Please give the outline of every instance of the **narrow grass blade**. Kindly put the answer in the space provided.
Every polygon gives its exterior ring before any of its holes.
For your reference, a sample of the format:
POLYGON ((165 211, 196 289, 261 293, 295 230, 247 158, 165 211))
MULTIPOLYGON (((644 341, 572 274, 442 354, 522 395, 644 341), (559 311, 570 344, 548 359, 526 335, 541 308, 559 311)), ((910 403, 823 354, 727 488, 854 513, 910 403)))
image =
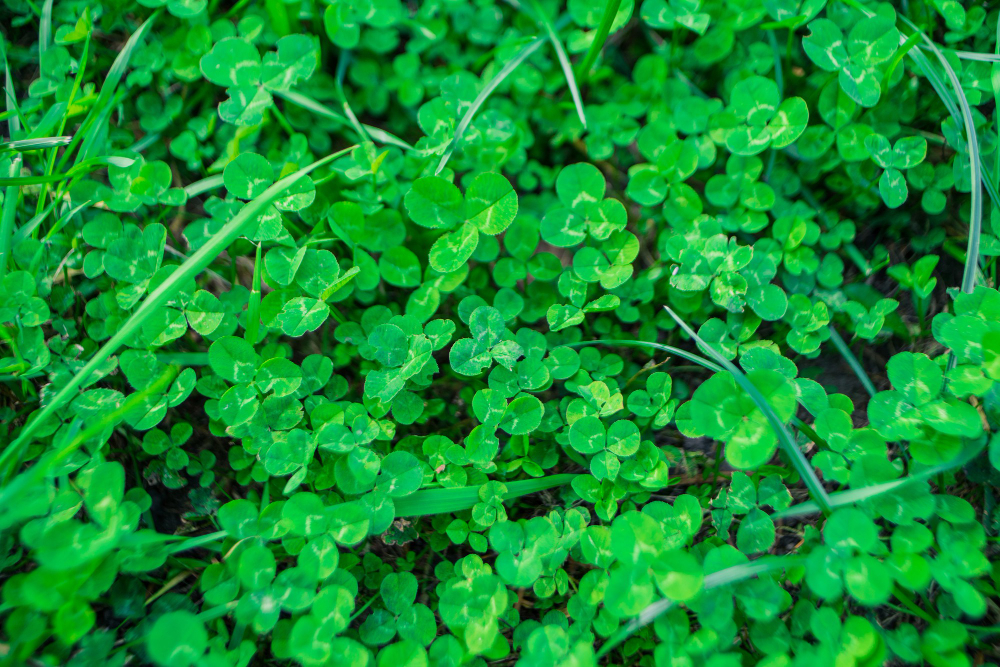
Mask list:
MULTIPOLYGON (((409 496, 395 500, 396 517, 402 517, 432 515, 469 509, 479 501, 479 486, 421 490, 409 496)), ((568 474, 558 474, 539 478, 505 483, 508 491, 504 499, 509 500, 540 491, 570 483, 578 475, 568 474)))
POLYGON ((622 0, 606 0, 604 11, 599 25, 589 48, 577 71, 578 79, 585 82, 589 77, 591 68, 596 61, 606 42, 622 0))
POLYGON ((54 148, 67 145, 71 142, 72 136, 59 136, 57 137, 50 137, 26 139, 4 142, 0 142, 0 152, 12 151, 19 152, 26 152, 54 148))
MULTIPOLYGON (((1000 139, 1000 61, 992 63, 991 70, 991 87, 993 91, 995 104, 994 115, 994 127, 996 135, 1000 139)), ((1000 183, 996 180, 1000 175, 1000 151, 994 151, 993 174, 987 174, 985 181, 989 186, 998 187, 1000 183)), ((1000 59, 1000 16, 998 17, 996 31, 995 55, 1000 59)), ((992 220, 1000 219, 1000 202, 993 198, 992 220)), ((996 267, 997 258, 993 257, 995 277, 996 267)))
POLYGON ((69 147, 64 153, 59 163, 60 171, 76 147, 82 141, 76 162, 88 159, 97 149, 96 140, 102 134, 100 125, 110 117, 111 103, 119 83, 124 75, 131 57, 145 35, 151 28, 161 10, 158 9, 130 36, 114 61, 102 86, 97 99, 85 118, 69 147))
POLYGON ((38 45, 40 62, 44 64, 44 56, 50 46, 52 38, 52 18, 53 0, 47 0, 43 3, 39 26, 39 41, 38 45))
MULTIPOLYGON (((350 126, 350 121, 340 113, 301 93, 293 91, 280 92, 276 94, 283 99, 307 110, 319 116, 334 120, 346 126, 350 126)), ((361 125, 374 142, 396 146, 404 150, 411 151, 415 148, 405 141, 381 129, 368 125, 361 125)))
POLYGON ((698 355, 693 354, 680 348, 653 342, 634 340, 605 340, 583 341, 563 345, 569 348, 576 348, 590 346, 617 346, 646 348, 660 351, 683 358, 714 372, 723 372, 724 368, 698 355))
MULTIPOLYGON (((834 509, 853 505, 902 488, 911 484, 928 480, 940 474, 964 466, 983 450, 986 440, 981 439, 966 444, 962 454, 954 460, 946 463, 935 465, 903 478, 879 484, 834 493, 830 495, 831 505, 834 509)), ((815 501, 810 500, 792 506, 780 512, 773 514, 772 518, 776 520, 811 515, 820 511, 815 501)))
POLYGON ((25 185, 34 185, 58 182, 85 174, 94 169, 110 165, 125 166, 132 164, 133 159, 113 156, 91 158, 78 164, 65 173, 25 176, 11 176, 0 178, 0 186, 19 187, 25 185))
MULTIPOLYGON (((396 517, 428 516, 471 509, 479 500, 479 486, 470 486, 441 489, 429 489, 418 491, 411 495, 394 501, 396 517)), ((505 483, 508 491, 504 499, 509 500, 570 483, 578 475, 570 474, 558 474, 540 478, 505 483)), ((225 539, 229 535, 224 531, 216 532, 189 538, 169 548, 171 554, 203 546, 213 542, 225 539)))
MULTIPOLYGON (((101 414, 93 421, 55 449, 48 452, 34 465, 0 489, 0 507, 4 507, 9 503, 16 502, 20 494, 43 479, 51 469, 65 462, 68 457, 90 439, 98 435, 109 426, 120 423, 131 410, 143 402, 148 396, 165 392, 178 374, 179 369, 175 366, 169 366, 147 387, 131 394, 115 409, 101 414)), ((17 446, 17 440, 4 451, 5 455, 17 446)), ((33 424, 39 424, 37 419, 24 428, 28 428, 33 424)))
POLYGON ((531 0, 538 21, 543 26, 556 53, 557 59, 564 74, 579 118, 583 128, 587 128, 584 106, 572 67, 567 54, 552 23, 545 10, 537 0, 531 0))
MULTIPOLYGON (((14 233, 17 203, 19 196, 19 187, 10 183, 6 183, 2 211, 0 211, 0 282, 5 277, 14 233)), ((6 179, 0 178, 0 185, 4 185, 3 181, 13 181, 17 179, 15 175, 20 169, 21 156, 18 156, 11 162, 6 179)))
POLYGON ((970 293, 975 289, 976 279, 976 269, 978 264, 982 221, 982 194, 983 178, 979 144, 971 109, 959 79, 953 68, 938 47, 914 24, 905 17, 900 19, 916 32, 920 33, 925 44, 934 52, 949 78, 957 98, 968 141, 971 175, 971 202, 968 246, 961 287, 963 292, 970 293))
POLYGON ((540 48, 544 43, 544 38, 536 37, 509 61, 505 65, 486 85, 477 96, 456 127, 455 135, 442 156, 434 173, 439 174, 444 168, 463 137, 465 132, 479 110, 495 89, 523 62, 540 48))
POLYGON ((259 333, 261 297, 261 272, 263 263, 262 258, 262 243, 258 243, 255 252, 255 259, 252 280, 251 292, 248 303, 247 320, 247 327, 245 330, 245 340, 252 345, 256 344, 259 333))
POLYGON ((876 388, 867 374, 861 366, 858 360, 832 323, 829 328, 831 339, 839 352, 851 367, 857 377, 871 397, 874 397, 877 392, 876 388))
MULTIPOLYGON (((958 124, 966 127, 968 135, 970 126, 974 129, 974 125, 967 125, 964 112, 959 108, 961 101, 956 100, 927 57, 920 48, 913 48, 906 51, 929 81, 943 103, 958 124)), ((918 35, 932 52, 936 52, 959 93, 965 99, 964 92, 958 82, 954 72, 937 47, 921 29, 904 16, 898 17, 918 35)), ((982 182, 995 205, 1000 206, 1000 194, 994 176, 982 162, 978 160, 980 172, 987 174, 982 182)), ((875 16, 874 12, 854 0, 844 1, 868 17, 875 16)), ((901 47, 907 47, 910 37, 901 34, 900 41, 901 47)), ((959 151, 972 155, 960 147, 954 147, 959 151)))
MULTIPOLYGON (((7 186, 4 192, 3 206, 0 210, 0 282, 5 277, 14 231, 19 190, 17 186, 7 186)), ((3 51, 3 61, 5 73, 5 88, 6 108, 10 111, 16 111, 17 103, 14 93, 13 80, 6 57, 6 51, 4 39, 0 35, 0 47, 3 51)), ((13 113, 7 120, 9 134, 12 139, 20 128, 20 119, 18 113, 13 113)), ((21 155, 16 155, 12 160, 7 173, 7 178, 14 178, 20 170, 21 162, 21 155)))
MULTIPOLYGON (((975 52, 954 50, 947 49, 960 59, 965 60, 996 63, 996 62, 1000 62, 1000 54, 987 54, 975 52)), ((925 46, 920 48, 932 50, 925 46)))
MULTIPOLYGON (((802 561, 803 557, 794 555, 766 556, 753 561, 739 564, 708 575, 704 579, 704 589, 708 590, 744 581, 760 575, 794 566, 802 561)), ((635 618, 608 639, 596 653, 599 660, 637 631, 655 620, 675 606, 674 600, 663 598, 649 605, 635 618)))
POLYGON ((44 220, 54 209, 57 202, 52 202, 42 211, 31 219, 21 227, 17 231, 14 235, 14 243, 15 245, 31 235, 33 231, 39 227, 44 220))
POLYGON ((160 140, 161 136, 159 133, 151 133, 145 135, 140 139, 127 148, 132 152, 141 153, 152 145, 156 143, 160 140))
POLYGON ((70 401, 95 370, 137 332, 144 322, 174 296, 187 280, 192 279, 205 268, 241 234, 242 230, 298 180, 318 168, 353 150, 353 146, 317 161, 279 180, 245 206, 220 230, 175 270, 166 280, 153 290, 111 338, 95 353, 84 367, 64 386, 58 391, 32 421, 25 425, 15 441, 0 454, 0 474, 7 478, 20 461, 21 454, 39 428, 43 424, 70 401))
POLYGON ((346 117, 362 142, 369 143, 373 143, 367 132, 354 113, 350 106, 343 88, 343 80, 346 74, 346 71, 351 59, 351 52, 348 50, 343 50, 337 66, 335 81, 338 95, 346 117))
POLYGON ((167 548, 167 552, 172 555, 184 551, 202 547, 217 541, 225 540, 229 535, 226 531, 219 531, 189 538, 172 546, 167 548))
POLYGON ((223 174, 220 173, 200 180, 188 185, 184 188, 186 195, 190 198, 220 187, 224 184, 223 174))
POLYGON ((811 495, 826 515, 831 511, 829 496, 809 462, 802 453, 792 437, 771 406, 757 388, 746 377, 741 370, 710 347, 675 313, 669 307, 664 306, 665 310, 692 339, 710 356, 732 374, 734 379, 748 394, 765 416, 775 433, 783 449, 807 487, 811 495))

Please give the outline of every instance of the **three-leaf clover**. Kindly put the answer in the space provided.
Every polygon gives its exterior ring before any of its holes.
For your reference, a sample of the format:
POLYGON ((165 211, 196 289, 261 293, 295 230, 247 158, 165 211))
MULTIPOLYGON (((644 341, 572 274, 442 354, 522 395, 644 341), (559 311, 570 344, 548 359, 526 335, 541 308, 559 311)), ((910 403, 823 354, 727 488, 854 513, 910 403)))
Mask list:
POLYGON ((606 183, 604 177, 596 167, 587 163, 577 163, 563 168, 556 180, 556 192, 561 206, 549 209, 541 221, 540 234, 545 241, 557 247, 572 247, 584 241, 588 234, 597 240, 606 240, 613 232, 623 230, 627 222, 627 213, 621 202, 612 198, 604 198, 606 183))
POLYGON ((803 48, 810 59, 819 67, 830 72, 837 72, 840 87, 850 98, 863 107, 872 107, 880 101, 883 73, 883 64, 892 58, 900 44, 900 34, 895 25, 896 19, 895 12, 888 3, 879 3, 876 15, 863 18, 856 23, 845 40, 843 31, 830 19, 817 19, 808 24, 811 33, 802 40, 803 48))
POLYGON ((450 273, 459 269, 472 257, 480 242, 480 233, 495 236, 505 231, 517 216, 518 204, 516 192, 504 176, 492 172, 484 172, 473 180, 463 197, 457 186, 438 176, 430 176, 417 179, 405 197, 404 202, 411 219, 417 224, 427 228, 447 230, 433 244, 428 255, 431 268, 441 273, 450 273))
POLYGON ((882 134, 874 133, 865 137, 865 145, 872 158, 883 170, 879 180, 879 192, 886 205, 890 208, 897 208, 905 202, 907 195, 907 186, 902 171, 916 166, 924 160, 927 150, 926 140, 921 137, 905 137, 898 140, 890 147, 889 140, 882 134))
POLYGON ((243 37, 223 37, 200 59, 200 68, 204 78, 217 85, 226 87, 229 98, 218 106, 219 115, 223 121, 240 126, 252 126, 260 123, 264 113, 273 103, 272 93, 288 91, 299 82, 308 79, 317 68, 318 50, 314 39, 306 35, 287 35, 278 40, 275 51, 267 53, 262 61, 256 46, 243 37))
POLYGON ((513 370, 514 364, 523 354, 521 346, 514 340, 510 339, 510 333, 505 324, 503 317, 497 309, 490 306, 481 306, 474 311, 469 320, 471 337, 460 339, 453 344, 449 353, 449 362, 453 370, 463 375, 477 375, 489 367, 495 361, 509 370, 513 370))
POLYGON ((733 154, 746 156, 755 155, 770 147, 778 149, 787 147, 796 141, 807 128, 809 117, 808 105, 801 97, 792 97, 781 100, 777 85, 772 79, 759 76, 752 76, 738 82, 733 88, 727 110, 716 118, 726 145, 733 154))

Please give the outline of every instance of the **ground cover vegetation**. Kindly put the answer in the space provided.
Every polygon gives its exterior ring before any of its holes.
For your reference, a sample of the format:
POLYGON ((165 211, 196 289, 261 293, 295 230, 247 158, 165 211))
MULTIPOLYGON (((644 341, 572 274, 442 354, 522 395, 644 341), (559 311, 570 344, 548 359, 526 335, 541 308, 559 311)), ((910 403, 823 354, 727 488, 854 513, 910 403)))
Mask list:
POLYGON ((820 0, 429 0, 3 0, 0 25, 0 191, 0 663, 15 665, 210 667, 262 665, 723 667, 914 664, 960 667, 996 660, 1000 632, 997 484, 1000 477, 1000 240, 1000 11, 984 2, 820 0))

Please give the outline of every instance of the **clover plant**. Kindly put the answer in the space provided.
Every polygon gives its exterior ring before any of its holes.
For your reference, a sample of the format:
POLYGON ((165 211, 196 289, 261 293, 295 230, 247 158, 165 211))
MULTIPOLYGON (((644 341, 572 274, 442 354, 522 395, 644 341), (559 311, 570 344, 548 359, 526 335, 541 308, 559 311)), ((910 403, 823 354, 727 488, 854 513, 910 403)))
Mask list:
POLYGON ((1000 511, 1000 192, 1000 10, 992 3, 949 0, 546 0, 510 1, 4 0, 0 28, 0 648, 0 665, 211 667, 687 666, 990 665, 997 661, 1000 511))

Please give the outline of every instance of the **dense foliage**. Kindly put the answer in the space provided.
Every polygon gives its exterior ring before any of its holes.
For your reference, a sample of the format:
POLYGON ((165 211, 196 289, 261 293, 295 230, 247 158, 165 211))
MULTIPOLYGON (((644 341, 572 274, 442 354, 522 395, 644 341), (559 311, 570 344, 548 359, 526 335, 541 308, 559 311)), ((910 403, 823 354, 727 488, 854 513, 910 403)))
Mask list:
POLYGON ((1000 295, 996 288, 1000 225, 1000 12, 979 1, 907 0, 897 5, 856 0, 427 0, 42 0, 2 0, 0 189, 0 664, 202 667, 263 665, 424 667, 469 665, 714 667, 915 664, 962 667, 1000 656, 997 482, 1000 470, 1000 295))

